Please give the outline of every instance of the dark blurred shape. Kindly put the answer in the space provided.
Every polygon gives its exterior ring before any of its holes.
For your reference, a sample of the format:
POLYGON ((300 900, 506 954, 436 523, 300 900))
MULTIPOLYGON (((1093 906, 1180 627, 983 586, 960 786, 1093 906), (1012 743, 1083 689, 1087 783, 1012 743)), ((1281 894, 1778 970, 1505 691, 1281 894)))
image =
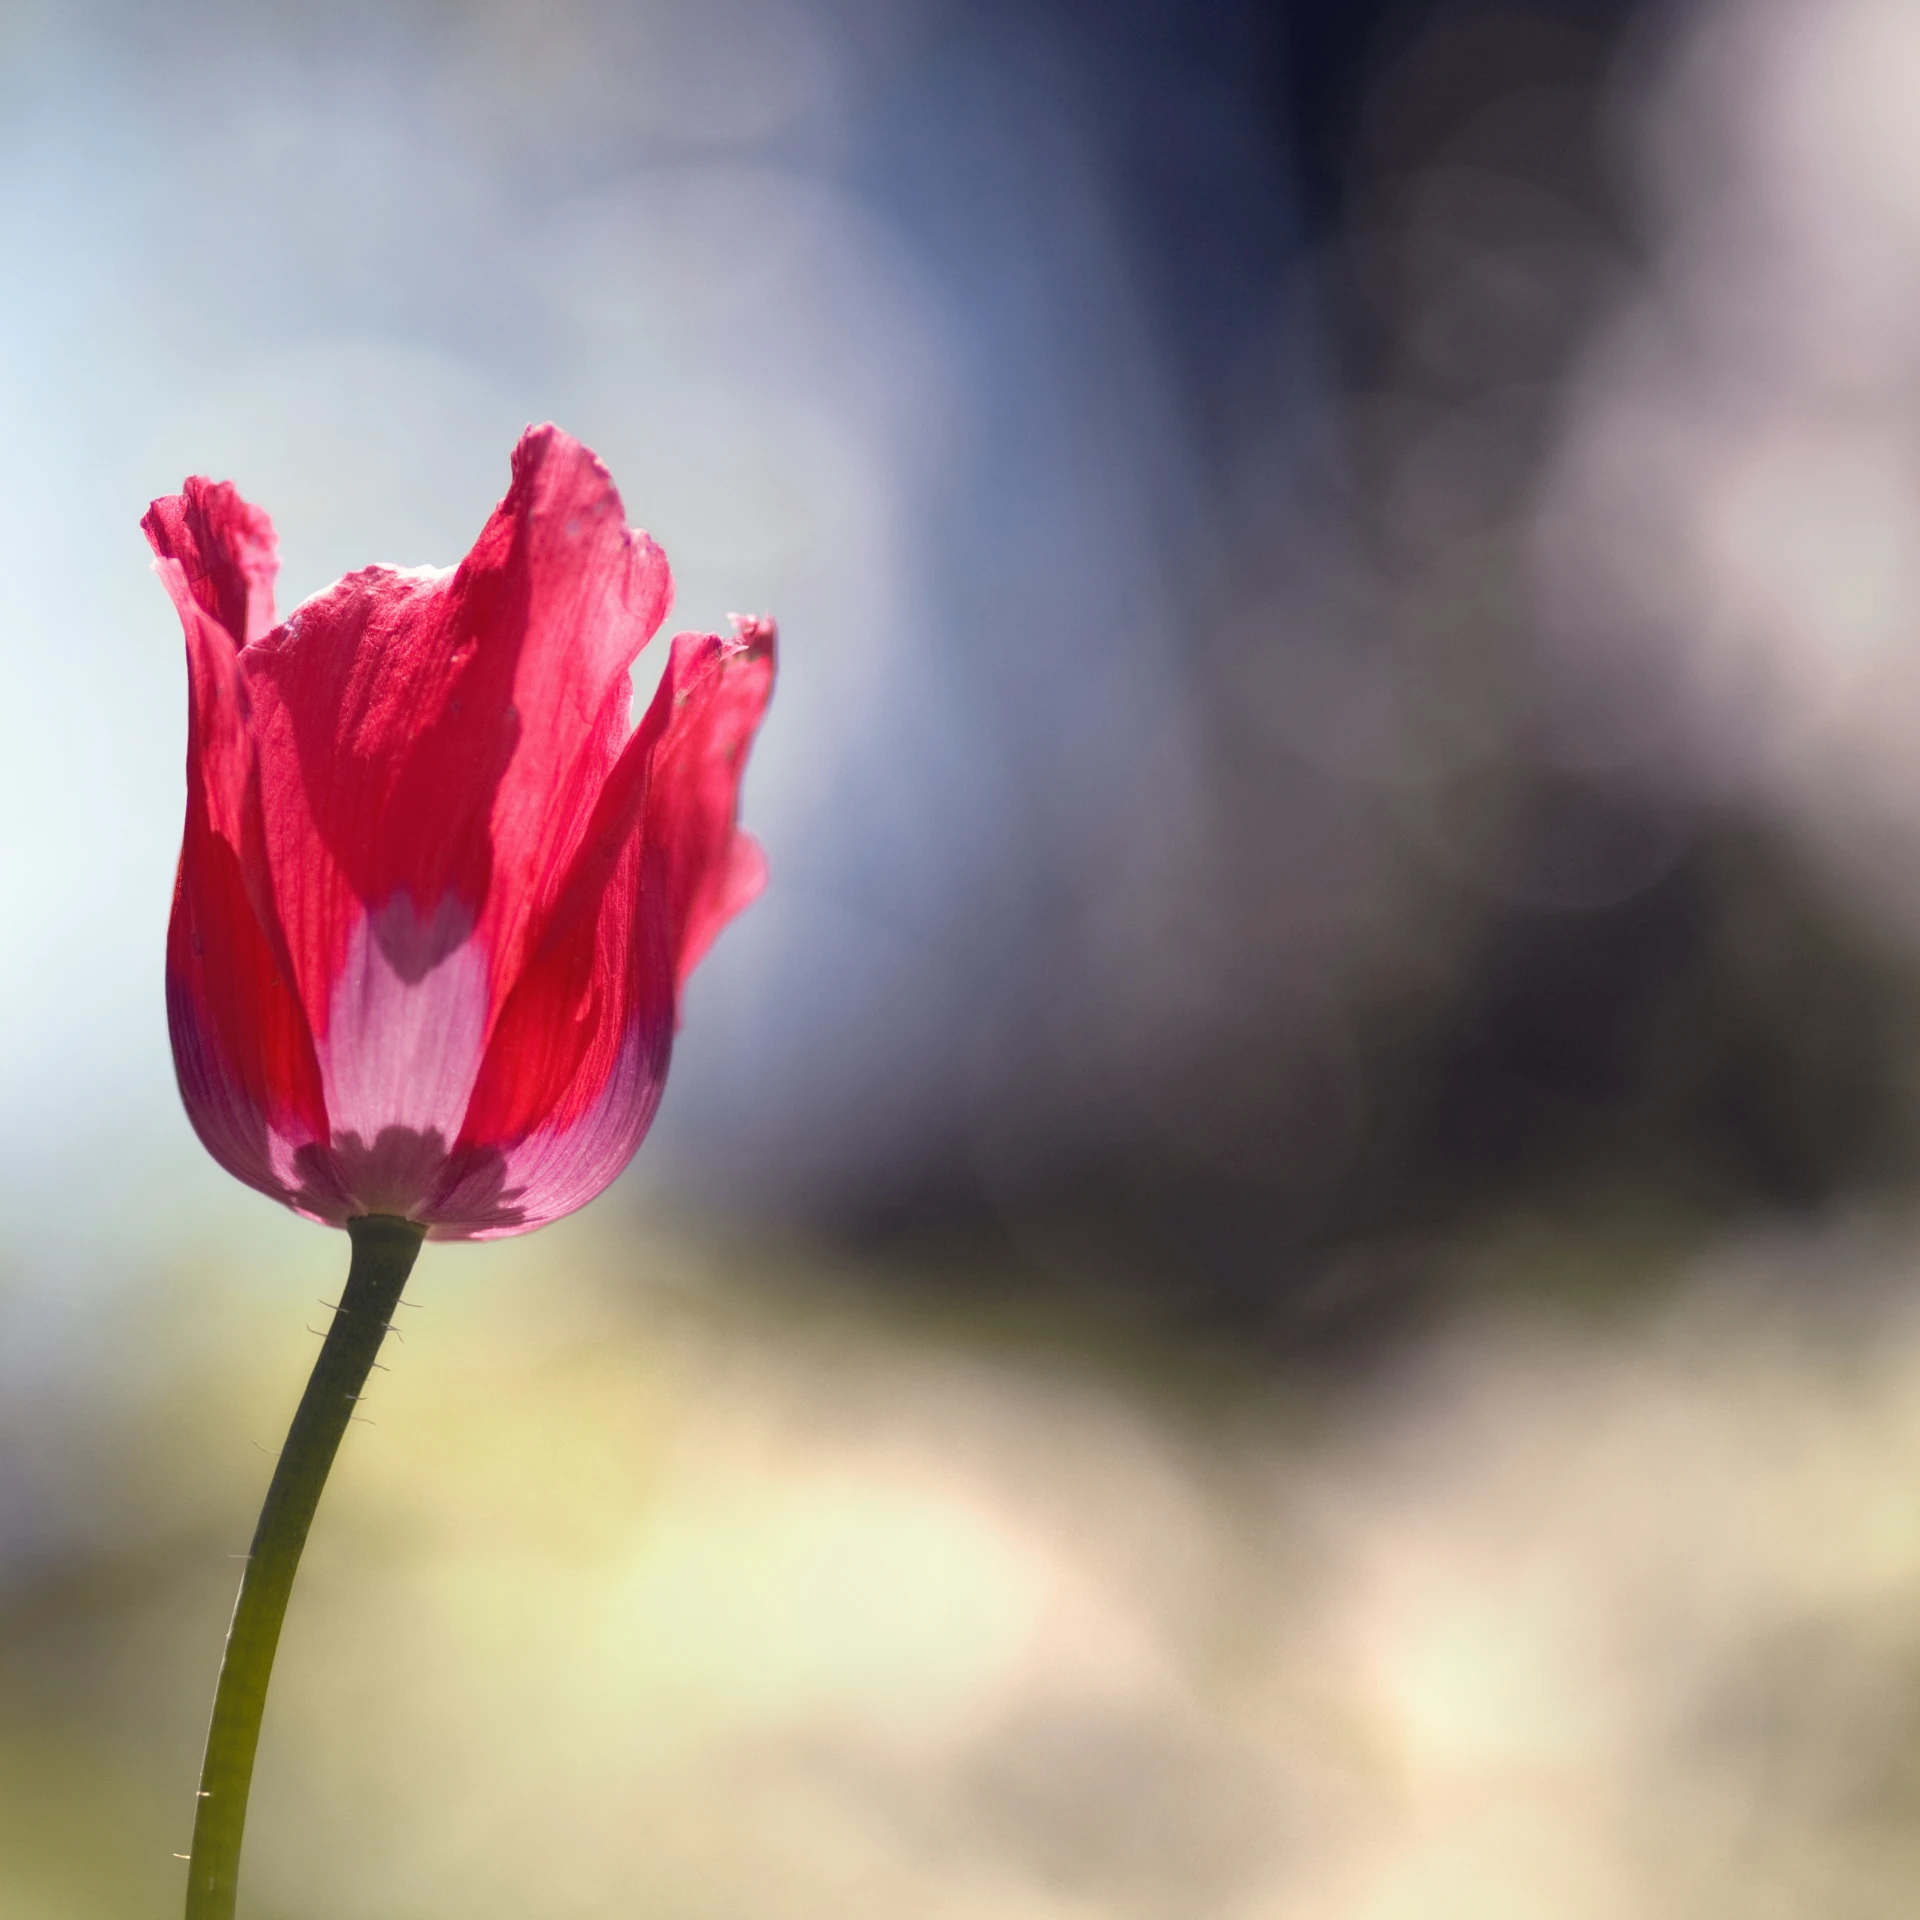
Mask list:
POLYGON ((1342 1346, 1420 1313, 1453 1239, 1504 1209, 1608 1206, 1712 1226, 1751 1212, 1801 1211, 1908 1178, 1917 1131, 1906 1071, 1913 981, 1781 836, 1676 777, 1660 699, 1621 662, 1566 658, 1538 608, 1528 522, 1580 354, 1635 271, 1635 238, 1619 192, 1613 86, 1622 52, 1657 39, 1661 17, 1618 0, 1566 4, 1181 6, 1141 3, 1115 10, 1059 5, 1038 13, 1108 184, 1198 455, 1190 521, 1170 523, 1187 586, 1186 629, 1170 638, 1210 782, 1178 885, 1071 977, 1012 982, 999 997, 972 1091, 971 1149, 842 1210, 852 1236, 951 1252, 1018 1249, 1016 1285, 1046 1274, 1237 1335, 1342 1346))

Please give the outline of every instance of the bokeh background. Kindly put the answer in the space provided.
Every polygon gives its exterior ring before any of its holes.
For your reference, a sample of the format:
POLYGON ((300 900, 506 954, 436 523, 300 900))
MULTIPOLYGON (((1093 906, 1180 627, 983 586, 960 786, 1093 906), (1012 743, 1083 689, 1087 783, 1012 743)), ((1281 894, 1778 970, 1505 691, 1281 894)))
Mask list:
POLYGON ((580 1217, 520 1243, 433 1250, 317 1529, 270 1709, 242 1898, 257 1920, 771 1920, 866 1911, 958 1920, 1493 1920, 1906 1915, 1920 1859, 1920 15, 1904 0, 432 0, 336 5, 11 0, 0 6, 0 821, 0 1916, 85 1920, 177 1905, 204 1719, 237 1564, 344 1247, 234 1186, 196 1147, 173 1094, 159 979, 185 744, 181 648, 135 523, 189 471, 234 478, 280 525, 284 607, 364 561, 452 562, 497 499, 520 426, 553 417, 598 450, 676 566, 679 627, 776 611, 784 677, 745 795, 776 879, 696 977, 663 1116, 629 1176, 580 1217))

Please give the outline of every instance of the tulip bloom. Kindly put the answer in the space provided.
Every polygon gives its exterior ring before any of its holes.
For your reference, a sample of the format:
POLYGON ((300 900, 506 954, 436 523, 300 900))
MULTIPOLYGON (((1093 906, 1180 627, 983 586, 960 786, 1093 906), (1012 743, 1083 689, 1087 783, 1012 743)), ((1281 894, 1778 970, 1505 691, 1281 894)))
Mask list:
POLYGON ((436 1238, 487 1238, 529 1230, 585 1204, 634 1153, 659 1103, 685 978, 721 928, 762 886, 761 851, 735 824, 738 784, 773 678, 773 623, 741 619, 734 636, 679 634, 654 701, 630 730, 630 664, 664 619, 672 590, 666 559, 645 533, 629 530, 611 478, 590 451, 552 426, 536 427, 514 449, 511 486, 458 569, 361 568, 275 622, 273 525, 229 485, 193 478, 142 521, 185 630, 190 684, 186 822, 167 950, 167 998, 177 1076, 188 1114, 206 1148, 235 1176, 307 1216, 335 1224, 373 1213, 419 1222, 436 1238))

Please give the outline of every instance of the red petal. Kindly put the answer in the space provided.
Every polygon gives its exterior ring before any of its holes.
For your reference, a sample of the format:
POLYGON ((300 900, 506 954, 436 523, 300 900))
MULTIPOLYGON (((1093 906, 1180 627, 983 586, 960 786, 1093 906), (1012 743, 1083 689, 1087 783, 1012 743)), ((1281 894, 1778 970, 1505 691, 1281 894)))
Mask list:
POLYGON ((739 637, 679 635, 657 694, 602 790, 594 817, 540 940, 498 1021, 469 1106, 449 1186, 427 1211, 443 1234, 523 1231, 586 1203, 624 1167, 651 1122, 666 1072, 679 984, 725 920, 757 892, 763 872, 758 847, 735 827, 737 795, 749 743, 771 689, 775 635, 770 622, 742 622, 739 637))
POLYGON ((651 1121, 664 1083, 673 1035, 673 984, 664 918, 641 905, 663 891, 642 836, 631 833, 588 922, 570 915, 568 929, 540 945, 502 1011, 443 1187, 417 1216, 433 1223, 437 1237, 483 1237, 528 1230, 586 1204, 626 1165, 651 1121))
POLYGON ((250 903, 239 860, 230 844, 190 811, 168 940, 167 1000, 177 1077, 186 1111, 204 1145, 229 1172, 264 1193, 307 1212, 299 1164, 303 1151, 328 1137, 317 1067, 305 1017, 287 985, 250 903))
MULTIPOLYGON (((242 657, 254 696, 270 863, 300 996, 310 1013, 327 1083, 372 1084, 355 1058, 381 1046, 381 1025, 470 938, 483 961, 478 1017, 469 1018, 464 985, 456 1008, 424 1008, 414 1023, 424 1037, 437 1022, 454 1021, 473 1041, 463 1072, 451 1065, 425 1111, 384 1117, 454 1133, 487 1032, 522 965, 532 927, 551 904, 626 729, 630 663, 663 617, 671 586, 664 558, 646 535, 630 532, 606 469, 579 443, 550 426, 530 429, 514 452, 512 485, 463 564, 451 574, 366 568, 314 598, 242 657), (349 954, 377 948, 366 1011, 335 1031, 349 954)), ((378 1116, 335 1111, 335 1127, 368 1130, 378 1116)))
POLYGON ((143 523, 185 630, 189 673, 188 810, 168 944, 168 1005, 177 1074, 189 1117, 213 1156, 244 1182, 298 1206, 293 1158, 328 1131, 312 1044, 304 1012, 290 990, 264 868, 255 749, 235 635, 270 617, 275 538, 269 521, 228 486, 194 479, 180 496, 155 502, 143 523))
MULTIPOLYGON (((777 633, 771 618, 736 619, 737 637, 729 643, 710 636, 686 646, 686 665, 673 697, 674 709, 656 757, 646 816, 646 835, 667 859, 677 984, 682 986, 724 925, 762 891, 767 872, 759 844, 736 827, 738 794, 750 745, 772 691, 777 633)), ((676 662, 690 635, 674 642, 676 662)))

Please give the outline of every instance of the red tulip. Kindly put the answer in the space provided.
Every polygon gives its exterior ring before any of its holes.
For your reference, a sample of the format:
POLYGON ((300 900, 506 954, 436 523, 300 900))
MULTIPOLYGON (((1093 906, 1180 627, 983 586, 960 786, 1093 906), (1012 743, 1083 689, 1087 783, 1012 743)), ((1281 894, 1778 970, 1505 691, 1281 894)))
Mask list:
POLYGON ((230 485, 193 478, 142 521, 185 629, 190 683, 186 824, 168 943, 168 1005, 177 1076, 188 1113, 206 1148, 235 1176, 308 1216, 337 1224, 368 1212, 410 1217, 441 1238, 485 1238, 529 1230, 585 1204, 622 1169, 648 1128, 664 1084, 682 983, 721 927, 763 884, 760 848, 735 826, 737 788, 773 675, 774 623, 737 619, 735 636, 677 635, 655 699, 630 732, 631 662, 663 620, 672 592, 666 559, 645 533, 629 530, 610 476, 588 449, 550 425, 529 429, 513 453, 511 487, 457 570, 362 568, 274 623, 275 531, 230 485))

